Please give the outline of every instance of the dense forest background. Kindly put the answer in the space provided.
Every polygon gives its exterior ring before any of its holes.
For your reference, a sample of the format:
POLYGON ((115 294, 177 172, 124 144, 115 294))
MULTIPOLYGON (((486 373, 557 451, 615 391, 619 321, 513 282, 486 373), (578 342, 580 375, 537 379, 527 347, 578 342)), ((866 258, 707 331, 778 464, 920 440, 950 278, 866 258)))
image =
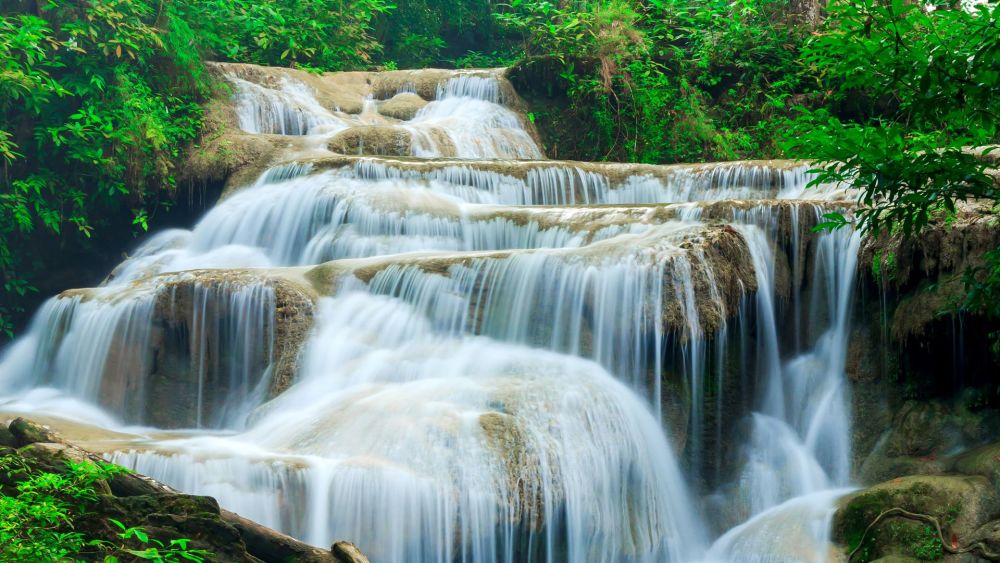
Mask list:
MULTIPOLYGON (((862 189, 861 210, 852 217, 830 216, 827 228, 855 222, 872 232, 917 233, 928 224, 954 217, 956 202, 972 197, 997 200, 997 185, 987 173, 990 155, 968 149, 996 142, 1000 92, 1000 37, 995 0, 964 5, 862 0, 833 0, 828 5, 809 0, 623 0, 563 1, 513 0, 507 4, 476 0, 2 0, 0 8, 0 333, 12 338, 42 298, 82 280, 96 284, 122 251, 148 228, 191 223, 202 187, 180 170, 186 153, 197 150, 204 102, 227 91, 206 69, 204 61, 219 60, 294 67, 316 72, 340 70, 507 66, 518 91, 527 99, 550 158, 660 163, 780 157, 815 159, 823 180, 851 179, 862 189)), ((965 273, 966 294, 953 309, 1000 318, 1000 250, 993 251, 983 266, 965 273)))

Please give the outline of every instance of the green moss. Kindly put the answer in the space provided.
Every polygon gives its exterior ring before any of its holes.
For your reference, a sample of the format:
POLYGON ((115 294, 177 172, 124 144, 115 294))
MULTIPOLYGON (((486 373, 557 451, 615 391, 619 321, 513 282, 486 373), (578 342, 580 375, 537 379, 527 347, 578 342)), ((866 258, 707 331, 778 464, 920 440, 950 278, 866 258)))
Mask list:
POLYGON ((911 556, 923 561, 933 561, 940 560, 944 555, 943 545, 934 527, 929 525, 905 520, 895 520, 886 525, 886 531, 893 544, 908 551, 911 556))
POLYGON ((960 503, 954 503, 949 505, 945 513, 944 521, 947 526, 954 525, 962 511, 962 507, 960 503))
MULTIPOLYGON (((876 491, 869 493, 865 493, 852 500, 845 509, 841 522, 841 533, 848 547, 849 552, 859 548, 863 537, 868 526, 884 509, 891 501, 890 495, 884 491, 876 491)), ((864 555, 875 545, 874 537, 869 535, 865 542, 865 546, 861 551, 863 560, 867 560, 864 555)))

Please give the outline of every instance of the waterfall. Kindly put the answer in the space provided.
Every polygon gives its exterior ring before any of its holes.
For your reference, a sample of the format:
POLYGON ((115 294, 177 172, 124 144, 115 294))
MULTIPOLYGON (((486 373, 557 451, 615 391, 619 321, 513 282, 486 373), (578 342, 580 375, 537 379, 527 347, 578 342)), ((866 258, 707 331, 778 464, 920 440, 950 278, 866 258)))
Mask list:
POLYGON ((347 92, 334 75, 314 76, 272 69, 226 71, 234 89, 232 112, 244 134, 289 141, 255 180, 232 188, 195 226, 152 234, 96 288, 67 291, 44 304, 27 333, 0 356, 0 412, 38 415, 119 433, 117 441, 98 445, 108 458, 189 493, 213 495, 222 506, 318 546, 348 538, 376 561, 504 562, 527 561, 824 561, 830 555, 829 526, 835 500, 850 487, 850 394, 844 371, 860 236, 852 232, 812 233, 823 212, 842 208, 845 192, 835 185, 806 190, 808 165, 776 161, 663 166, 547 161, 500 70, 369 75, 367 92, 347 92), (421 103, 408 120, 380 114, 381 98, 401 92, 421 103))

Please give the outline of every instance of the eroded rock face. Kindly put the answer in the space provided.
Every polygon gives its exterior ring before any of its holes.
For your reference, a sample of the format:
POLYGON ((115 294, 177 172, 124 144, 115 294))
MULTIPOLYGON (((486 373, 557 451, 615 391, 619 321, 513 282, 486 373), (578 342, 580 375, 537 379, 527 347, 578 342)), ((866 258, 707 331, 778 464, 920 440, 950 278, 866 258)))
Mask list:
POLYGON ((972 315, 955 315, 955 308, 966 293, 961 277, 966 269, 980 264, 984 253, 1000 244, 1000 231, 994 211, 981 201, 961 204, 954 219, 938 218, 917 237, 905 240, 899 235, 868 239, 863 243, 860 269, 865 290, 857 304, 846 372, 853 385, 855 462, 857 480, 866 485, 907 475, 940 474, 955 471, 955 457, 995 439, 1000 421, 993 394, 996 359, 989 351, 990 322, 972 315))
POLYGON ((961 203, 953 219, 940 218, 915 237, 904 238, 901 234, 889 235, 867 239, 862 249, 861 263, 870 266, 862 270, 886 289, 898 294, 899 304, 894 307, 890 321, 892 338, 900 341, 923 335, 928 326, 940 316, 941 311, 946 309, 965 293, 960 275, 969 268, 980 264, 984 253, 1000 246, 1000 219, 987 201, 961 203))
POLYGON ((203 270, 149 277, 122 288, 116 286, 70 291, 53 300, 40 322, 46 326, 47 343, 37 351, 37 368, 51 383, 97 403, 128 422, 156 425, 165 428, 190 427, 240 427, 251 409, 289 387, 296 369, 298 352, 311 327, 314 295, 307 283, 261 271, 203 270))
POLYGON ((149 377, 150 415, 157 426, 166 427, 196 423, 219 415, 233 394, 252 395, 261 384, 257 378, 268 377, 261 400, 277 396, 291 384, 296 370, 299 351, 312 325, 313 297, 303 286, 279 277, 262 277, 252 272, 204 271, 167 282, 158 294, 153 337, 154 368, 149 377), (192 393, 200 389, 202 405, 192 399, 192 393))

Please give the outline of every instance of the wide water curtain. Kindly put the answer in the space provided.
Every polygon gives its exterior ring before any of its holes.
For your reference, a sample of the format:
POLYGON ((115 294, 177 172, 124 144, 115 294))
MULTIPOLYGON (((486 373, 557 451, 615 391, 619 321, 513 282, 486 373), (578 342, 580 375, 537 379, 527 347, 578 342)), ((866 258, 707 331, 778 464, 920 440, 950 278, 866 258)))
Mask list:
POLYGON ((845 196, 835 185, 807 191, 807 166, 785 161, 662 166, 546 161, 522 102, 499 70, 315 74, 242 65, 219 65, 234 89, 226 118, 239 127, 234 137, 269 149, 248 181, 236 182, 195 226, 155 233, 96 288, 69 291, 52 298, 37 314, 30 332, 8 350, 0 367, 0 390, 7 408, 73 419, 74 424, 119 432, 116 442, 100 442, 106 457, 186 492, 216 496, 222 506, 318 546, 347 538, 377 562, 647 562, 823 560, 828 552, 829 518, 837 497, 849 484, 850 437, 845 361, 859 239, 853 232, 815 233, 823 214, 843 208, 845 196))

